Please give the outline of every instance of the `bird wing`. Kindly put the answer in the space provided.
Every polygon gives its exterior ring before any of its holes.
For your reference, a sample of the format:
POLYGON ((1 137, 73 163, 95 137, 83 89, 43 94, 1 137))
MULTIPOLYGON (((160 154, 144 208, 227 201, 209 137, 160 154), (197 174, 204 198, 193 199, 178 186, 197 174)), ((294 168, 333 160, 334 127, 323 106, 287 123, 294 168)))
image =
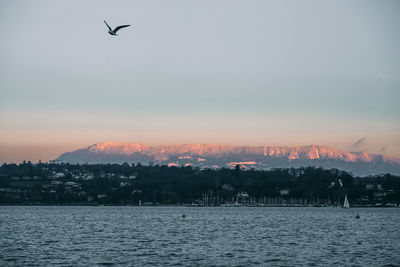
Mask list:
POLYGON ((115 33, 122 28, 128 27, 131 25, 122 25, 117 27, 112 31, 115 33))
POLYGON ((109 26, 105 20, 104 21, 105 25, 106 24, 110 31, 112 31, 111 27, 109 26))

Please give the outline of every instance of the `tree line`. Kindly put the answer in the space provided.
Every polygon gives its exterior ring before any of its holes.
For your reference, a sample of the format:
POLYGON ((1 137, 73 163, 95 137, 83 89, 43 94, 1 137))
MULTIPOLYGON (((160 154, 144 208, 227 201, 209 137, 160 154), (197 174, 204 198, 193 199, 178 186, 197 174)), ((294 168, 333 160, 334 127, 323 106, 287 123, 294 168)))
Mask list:
POLYGON ((269 200, 276 200, 280 203, 305 203, 315 205, 339 205, 346 194, 353 205, 400 205, 400 177, 395 175, 387 174, 365 177, 355 177, 350 173, 335 169, 328 170, 315 167, 293 168, 264 170, 242 169, 238 165, 233 169, 226 168, 216 169, 200 169, 189 166, 185 167, 171 167, 160 165, 143 166, 139 163, 129 164, 66 164, 24 162, 20 164, 4 164, 0 166, 0 204, 5 205, 21 204, 34 205, 134 205, 145 204, 149 205, 164 204, 219 205, 239 201, 256 204, 265 204, 269 200))

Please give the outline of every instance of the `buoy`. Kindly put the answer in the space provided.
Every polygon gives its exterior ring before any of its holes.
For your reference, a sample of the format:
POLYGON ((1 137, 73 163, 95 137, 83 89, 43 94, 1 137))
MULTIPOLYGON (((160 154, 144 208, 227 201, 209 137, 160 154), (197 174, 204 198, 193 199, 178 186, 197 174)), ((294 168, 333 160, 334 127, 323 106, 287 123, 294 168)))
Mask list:
POLYGON ((358 218, 359 220, 360 216, 357 212, 356 217, 357 220, 358 218))
POLYGON ((184 214, 183 213, 182 218, 186 218, 186 215, 184 214))

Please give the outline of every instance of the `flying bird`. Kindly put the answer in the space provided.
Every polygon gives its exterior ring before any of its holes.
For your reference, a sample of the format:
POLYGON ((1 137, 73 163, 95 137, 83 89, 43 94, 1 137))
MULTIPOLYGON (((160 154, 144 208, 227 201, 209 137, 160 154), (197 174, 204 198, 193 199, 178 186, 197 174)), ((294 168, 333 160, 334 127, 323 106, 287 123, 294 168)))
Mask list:
POLYGON ((112 29, 107 23, 104 19, 104 22, 107 26, 109 30, 108 32, 110 35, 114 35, 117 36, 117 31, 123 28, 131 26, 129 25, 125 25, 117 26, 113 31, 112 29))

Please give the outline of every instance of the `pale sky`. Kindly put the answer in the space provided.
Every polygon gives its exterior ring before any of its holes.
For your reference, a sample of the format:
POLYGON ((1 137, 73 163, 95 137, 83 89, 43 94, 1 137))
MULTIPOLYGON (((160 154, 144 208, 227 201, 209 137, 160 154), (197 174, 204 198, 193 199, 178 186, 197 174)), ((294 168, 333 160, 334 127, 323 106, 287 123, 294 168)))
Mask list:
POLYGON ((148 145, 194 143, 212 143, 238 145, 326 145, 341 149, 386 154, 400 158, 400 1, 326 1, 322 0, 308 1, 231 1, 175 1, 108 1, 40 0, 30 1, 2 0, 0 6, 0 162, 18 162, 22 160, 45 161, 56 158, 59 154, 96 143, 109 141, 142 143, 148 145), (123 24, 133 24, 113 36, 108 34, 104 19, 113 27, 123 24))

